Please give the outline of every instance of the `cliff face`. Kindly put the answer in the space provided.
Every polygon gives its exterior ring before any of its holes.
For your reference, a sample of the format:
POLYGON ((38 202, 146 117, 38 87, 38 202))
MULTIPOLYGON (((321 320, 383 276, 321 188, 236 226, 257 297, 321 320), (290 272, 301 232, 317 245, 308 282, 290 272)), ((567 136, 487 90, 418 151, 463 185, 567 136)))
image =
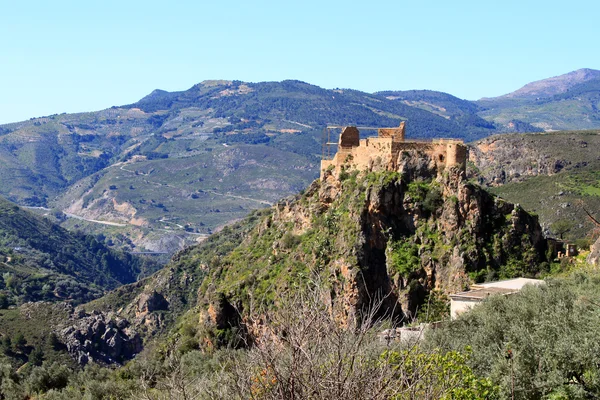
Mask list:
MULTIPOLYGON (((340 321, 350 324, 360 318, 360 311, 375 299, 384 298, 381 314, 399 321, 413 318, 430 292, 436 288, 447 293, 466 288, 470 281, 536 274, 539 263, 544 260, 545 244, 537 219, 516 206, 495 198, 482 189, 467 182, 464 172, 458 168, 437 169, 434 161, 426 154, 413 151, 404 153, 395 171, 353 171, 327 172, 321 181, 315 181, 303 195, 279 204, 252 230, 241 244, 219 260, 200 287, 199 300, 202 309, 213 311, 200 313, 203 325, 221 330, 227 325, 226 315, 216 315, 215 310, 237 309, 243 317, 258 303, 269 304, 276 300, 277 294, 292 290, 309 281, 318 279, 330 288, 326 301, 340 321)), ((239 325, 243 320, 230 321, 239 325)))
POLYGON ((591 247, 590 249, 590 253, 587 258, 586 260, 589 264, 594 265, 600 265, 600 236, 596 241, 591 247))
POLYGON ((600 135, 595 131, 583 131, 579 132, 563 132, 540 134, 514 135, 495 135, 478 141, 469 146, 469 157, 472 167, 469 173, 478 179, 481 184, 496 186, 512 182, 520 182, 530 177, 540 175, 552 175, 565 170, 578 170, 600 160, 596 150, 600 144, 600 135))

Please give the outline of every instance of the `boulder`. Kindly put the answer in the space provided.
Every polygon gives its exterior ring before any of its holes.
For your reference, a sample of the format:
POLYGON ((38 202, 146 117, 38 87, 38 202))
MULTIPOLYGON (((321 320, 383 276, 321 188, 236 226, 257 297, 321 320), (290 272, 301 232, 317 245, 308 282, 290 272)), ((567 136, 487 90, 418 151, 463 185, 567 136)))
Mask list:
POLYGON ((591 247, 590 249, 590 253, 587 258, 587 262, 592 265, 599 266, 600 266, 600 236, 596 241, 591 247))
POLYGON ((142 350, 142 342, 138 333, 129 327, 129 321, 122 319, 116 320, 104 313, 94 312, 90 314, 80 312, 73 315, 69 326, 64 327, 57 333, 60 339, 65 345, 68 351, 81 366, 85 365, 90 361, 108 365, 119 364, 130 359, 142 350))

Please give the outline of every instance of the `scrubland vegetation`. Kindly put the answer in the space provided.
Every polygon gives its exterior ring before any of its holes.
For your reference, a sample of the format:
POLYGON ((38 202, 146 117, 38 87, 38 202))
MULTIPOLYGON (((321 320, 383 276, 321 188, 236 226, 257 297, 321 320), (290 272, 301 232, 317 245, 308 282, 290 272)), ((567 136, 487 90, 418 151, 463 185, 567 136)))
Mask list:
MULTIPOLYGON (((349 328, 338 324, 322 301, 323 288, 319 283, 300 293, 278 295, 276 308, 257 310, 254 322, 268 321, 269 325, 262 339, 243 349, 225 348, 200 351, 186 347, 181 339, 186 328, 119 369, 109 369, 91 365, 80 371, 44 360, 44 354, 31 356, 28 364, 16 371, 4 360, 0 369, 1 392, 6 399, 24 399, 28 396, 41 399, 106 399, 129 398, 158 399, 348 399, 511 399, 592 399, 600 394, 600 346, 597 339, 600 334, 600 271, 579 268, 564 277, 548 280, 546 285, 526 288, 518 295, 490 298, 470 312, 433 330, 425 331, 424 340, 417 342, 388 342, 377 335, 389 325, 375 318, 376 308, 365 310, 365 317, 359 325, 349 328)), ((3 344, 3 352, 21 352, 22 339, 16 338, 9 349, 3 344)))

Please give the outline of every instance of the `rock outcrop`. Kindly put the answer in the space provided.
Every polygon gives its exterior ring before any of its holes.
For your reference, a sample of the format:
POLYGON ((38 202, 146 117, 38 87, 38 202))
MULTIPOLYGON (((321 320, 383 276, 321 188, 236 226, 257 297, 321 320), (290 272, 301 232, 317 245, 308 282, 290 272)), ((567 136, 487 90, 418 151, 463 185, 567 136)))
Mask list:
POLYGON ((600 160, 596 150, 600 142, 600 138, 597 134, 569 133, 546 133, 541 134, 515 135, 515 134, 491 136, 469 145, 470 177, 478 179, 480 184, 490 186, 496 186, 514 182, 521 182, 533 176, 544 175, 553 175, 565 170, 577 170, 600 160))
MULTIPOLYGON (((214 266, 199 291, 199 304, 205 311, 200 316, 202 324, 214 332, 222 332, 228 326, 239 329, 251 307, 266 299, 267 303, 280 294, 300 285, 309 277, 321 279, 331 289, 324 300, 341 323, 350 325, 360 320, 362 312, 378 300, 382 301, 378 316, 391 318, 398 322, 413 319, 433 289, 448 292, 464 289, 472 281, 536 274, 539 264, 544 261, 546 246, 538 221, 517 205, 511 204, 493 196, 481 188, 468 182, 461 167, 441 167, 430 154, 416 150, 403 152, 393 170, 384 170, 375 163, 361 171, 343 168, 326 171, 322 180, 314 182, 303 195, 280 203, 250 233, 242 244, 225 256, 214 266), (235 305, 236 313, 227 312, 225 305, 235 305)), ((261 330, 251 326, 250 332, 261 330)))
POLYGON ((587 262, 592 265, 600 266, 600 236, 596 241, 591 247, 590 249, 590 253, 587 258, 587 262))
POLYGON ((75 313, 69 321, 70 325, 62 329, 58 333, 60 340, 66 347, 68 351, 82 366, 91 361, 104 364, 120 364, 130 359, 142 350, 142 340, 135 330, 130 327, 128 320, 117 318, 113 319, 110 315, 98 312, 86 313, 81 311, 75 313))

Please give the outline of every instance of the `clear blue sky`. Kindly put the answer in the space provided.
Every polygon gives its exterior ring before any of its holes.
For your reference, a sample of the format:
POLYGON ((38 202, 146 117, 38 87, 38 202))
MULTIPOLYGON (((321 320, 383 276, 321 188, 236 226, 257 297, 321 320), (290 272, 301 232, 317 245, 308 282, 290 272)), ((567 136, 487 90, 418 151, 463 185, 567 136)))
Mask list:
POLYGON ((600 14, 600 2, 596 1, 431 1, 260 1, 127 1, 0 0, 0 123, 12 122, 38 116, 64 112, 93 111, 133 102, 157 88, 172 91, 186 89, 205 79, 234 79, 252 82, 297 79, 328 88, 351 88, 365 91, 422 89, 441 90, 466 99, 496 96, 515 90, 529 82, 584 68, 600 69, 597 19, 600 14))

